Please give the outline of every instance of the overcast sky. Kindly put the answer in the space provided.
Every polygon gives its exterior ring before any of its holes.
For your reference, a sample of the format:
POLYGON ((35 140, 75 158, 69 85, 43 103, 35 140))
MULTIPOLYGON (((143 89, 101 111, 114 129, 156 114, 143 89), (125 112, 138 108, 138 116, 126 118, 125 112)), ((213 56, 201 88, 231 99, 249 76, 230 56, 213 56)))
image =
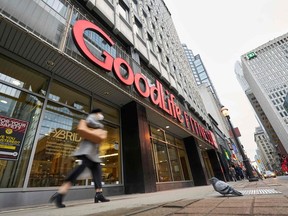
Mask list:
POLYGON ((261 45, 275 38, 288 32, 288 0, 188 0, 164 0, 170 12, 181 42, 187 44, 188 48, 192 50, 195 55, 199 53, 212 81, 222 104, 229 109, 231 120, 234 126, 239 128, 241 134, 240 141, 244 146, 248 156, 253 161, 257 144, 254 141, 254 133, 258 123, 254 116, 254 112, 246 96, 236 78, 234 71, 235 61, 240 60, 240 56, 261 45))

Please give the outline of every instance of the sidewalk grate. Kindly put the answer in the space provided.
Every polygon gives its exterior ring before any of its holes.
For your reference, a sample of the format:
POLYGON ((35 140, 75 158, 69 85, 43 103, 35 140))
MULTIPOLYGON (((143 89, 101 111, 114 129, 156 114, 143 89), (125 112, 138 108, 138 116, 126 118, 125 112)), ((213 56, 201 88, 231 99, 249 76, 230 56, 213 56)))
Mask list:
POLYGON ((249 190, 241 190, 240 192, 244 195, 251 195, 266 194, 281 194, 281 192, 277 191, 274 189, 253 189, 249 190))

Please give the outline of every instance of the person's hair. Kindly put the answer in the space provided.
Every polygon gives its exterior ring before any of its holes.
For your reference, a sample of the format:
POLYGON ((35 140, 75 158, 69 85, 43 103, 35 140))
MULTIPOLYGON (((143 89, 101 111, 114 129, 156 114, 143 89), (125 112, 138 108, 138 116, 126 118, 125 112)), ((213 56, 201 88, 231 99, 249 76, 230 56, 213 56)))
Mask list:
POLYGON ((102 110, 98 108, 94 109, 90 112, 90 114, 95 113, 103 112, 102 111, 102 110))

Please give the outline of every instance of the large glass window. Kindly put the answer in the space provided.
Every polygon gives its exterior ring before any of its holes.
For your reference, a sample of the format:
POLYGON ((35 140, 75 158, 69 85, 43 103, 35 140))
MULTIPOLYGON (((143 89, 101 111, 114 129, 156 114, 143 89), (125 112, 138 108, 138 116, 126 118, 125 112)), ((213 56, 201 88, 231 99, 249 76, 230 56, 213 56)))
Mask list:
POLYGON ((0 129, 1 131, 0 138, 0 188, 23 187, 28 164, 35 136, 40 115, 42 109, 43 99, 40 98, 0 83, 0 114, 1 124, 0 129))
POLYGON ((171 135, 166 133, 164 129, 157 129, 151 126, 151 136, 153 148, 153 153, 154 161, 157 177, 157 181, 159 182, 176 181, 191 180, 192 178, 191 172, 188 160, 183 141, 178 139, 171 135))
POLYGON ((0 131, 1 129, 0 138, 0 187, 2 188, 23 187, 23 185, 35 137, 44 99, 39 95, 44 95, 47 89, 48 78, 33 71, 21 65, 14 63, 2 56, 0 56, 0 115, 1 121, 0 131), (24 91, 23 90, 31 92, 31 94, 24 91))
MULTIPOLYGON (((28 187, 39 187, 58 186, 62 184, 64 179, 73 168, 78 165, 76 158, 71 156, 71 155, 78 146, 81 140, 81 138, 76 131, 77 126, 80 120, 86 118, 86 114, 76 107, 66 106, 66 104, 61 104, 68 98, 72 96, 81 102, 86 101, 86 96, 71 89, 71 93, 66 89, 66 94, 63 91, 60 96, 55 97, 55 95, 51 93, 49 96, 50 100, 45 111, 39 134, 39 137, 29 180, 28 187)), ((103 184, 117 184, 121 183, 121 169, 119 151, 120 153, 120 128, 114 123, 119 123, 119 114, 117 110, 106 105, 98 101, 94 100, 93 103, 93 107, 102 109, 105 118, 104 121, 104 129, 108 131, 108 137, 100 144, 100 157, 102 160, 102 180, 103 184)), ((74 184, 79 185, 86 185, 86 180, 79 180, 74 184)), ((91 178, 87 177, 89 186, 92 184, 91 178)))
POLYGON ((167 149, 166 144, 156 140, 155 139, 153 143, 155 148, 154 153, 156 160, 156 165, 158 176, 158 181, 163 182, 170 181, 172 180, 170 167, 167 149))
POLYGON ((55 46, 59 47, 65 28, 66 23, 68 16, 68 11, 70 7, 68 1, 60 0, 39 0, 29 1, 15 0, 13 1, 0 1, 0 11, 3 7, 6 13, 16 22, 17 22, 24 27, 27 28, 42 38, 55 46), (22 11, 25 10, 25 13, 22 11))
MULTIPOLYGON (((37 93, 44 95, 46 94, 46 90, 48 85, 48 78, 37 73, 27 68, 22 65, 15 64, 15 63, 8 60, 0 55, 0 80, 1 82, 9 84, 19 88, 23 88, 32 92, 37 93)), ((10 91, 8 90, 3 87, 1 91, 10 91)), ((13 88, 10 88, 11 92, 13 88)))
POLYGON ((117 184, 121 183, 121 172, 120 151, 120 134, 119 127, 118 127, 108 124, 105 125, 105 129, 106 131, 107 129, 108 133, 107 139, 102 142, 100 146, 100 157, 102 161, 101 166, 102 164, 102 180, 103 184, 117 184))
POLYGON ((49 95, 49 99, 53 100, 54 101, 60 102, 64 104, 75 108, 80 111, 90 112, 90 97, 67 86, 59 82, 54 82, 52 83, 51 88, 49 95))
MULTIPOLYGON (((33 187, 58 186, 62 184, 64 179, 67 174, 75 165, 75 158, 71 157, 72 152, 75 150, 81 140, 80 136, 75 132, 80 119, 84 119, 85 118, 84 114, 52 102, 48 102, 44 115, 39 134, 39 137, 29 180, 28 187, 33 187)), ((77 184, 82 185, 86 183, 83 181, 78 181, 77 184)))
POLYGON ((107 139, 102 142, 100 146, 100 157, 102 160, 102 180, 104 184, 117 184, 121 183, 122 176, 121 175, 121 162, 120 151, 121 147, 120 132, 120 126, 119 128, 120 121, 119 110, 105 104, 95 99, 94 99, 92 104, 93 108, 99 108, 102 110, 104 117, 105 127, 104 129, 108 131, 107 139))

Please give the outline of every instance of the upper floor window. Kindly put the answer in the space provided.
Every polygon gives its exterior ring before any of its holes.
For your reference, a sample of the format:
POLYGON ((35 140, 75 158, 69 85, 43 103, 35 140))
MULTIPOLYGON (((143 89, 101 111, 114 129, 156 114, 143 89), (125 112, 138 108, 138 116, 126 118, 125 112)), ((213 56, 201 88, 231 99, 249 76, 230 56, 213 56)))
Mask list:
POLYGON ((129 9, 123 1, 119 1, 119 13, 129 24, 129 9))
POLYGON ((143 37, 143 30, 142 25, 139 20, 135 17, 135 22, 136 32, 142 39, 143 37))
POLYGON ((137 0, 133 0, 133 4, 131 5, 133 5, 133 9, 135 14, 138 14, 138 5, 137 0))
POLYGON ((150 50, 155 51, 153 42, 153 38, 148 34, 147 33, 148 37, 148 41, 150 50))
POLYGON ((143 21, 145 24, 147 28, 148 26, 148 20, 147 15, 143 10, 143 21))

